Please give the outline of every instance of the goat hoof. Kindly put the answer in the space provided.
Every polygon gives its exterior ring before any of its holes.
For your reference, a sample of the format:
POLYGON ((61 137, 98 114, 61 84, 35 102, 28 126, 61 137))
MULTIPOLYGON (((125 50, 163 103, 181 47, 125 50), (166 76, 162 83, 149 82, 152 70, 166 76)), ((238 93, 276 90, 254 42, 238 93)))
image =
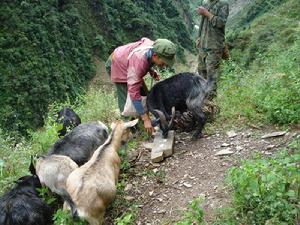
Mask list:
POLYGON ((196 133, 192 135, 191 140, 194 141, 204 137, 204 136, 201 132, 200 134, 196 133))

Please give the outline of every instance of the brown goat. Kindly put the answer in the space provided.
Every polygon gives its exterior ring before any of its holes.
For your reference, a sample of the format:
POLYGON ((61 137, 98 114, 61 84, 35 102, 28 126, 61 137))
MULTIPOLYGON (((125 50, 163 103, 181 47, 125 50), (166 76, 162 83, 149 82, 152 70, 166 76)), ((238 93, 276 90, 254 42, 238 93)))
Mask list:
POLYGON ((109 203, 111 203, 115 197, 116 193, 116 184, 117 184, 120 167, 120 159, 118 155, 118 150, 122 142, 128 141, 131 136, 130 128, 137 124, 138 119, 128 122, 120 121, 111 125, 112 131, 109 137, 104 144, 97 149, 89 161, 77 169, 74 170, 69 176, 66 183, 66 189, 70 196, 74 204, 74 206, 79 217, 83 218, 88 221, 90 225, 100 225, 103 223, 105 211, 109 203))

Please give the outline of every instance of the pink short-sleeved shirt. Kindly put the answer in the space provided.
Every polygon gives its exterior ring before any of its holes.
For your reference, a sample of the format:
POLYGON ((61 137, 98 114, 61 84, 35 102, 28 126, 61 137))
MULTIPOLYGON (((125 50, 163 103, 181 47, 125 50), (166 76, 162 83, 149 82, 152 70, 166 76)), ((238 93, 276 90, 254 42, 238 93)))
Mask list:
POLYGON ((112 58, 111 73, 111 81, 115 83, 127 83, 128 91, 129 95, 132 100, 137 100, 141 99, 140 90, 143 82, 143 78, 149 70, 151 65, 151 60, 147 59, 146 52, 152 48, 154 42, 147 38, 143 38, 136 42, 125 45, 119 47, 114 50, 112 58))

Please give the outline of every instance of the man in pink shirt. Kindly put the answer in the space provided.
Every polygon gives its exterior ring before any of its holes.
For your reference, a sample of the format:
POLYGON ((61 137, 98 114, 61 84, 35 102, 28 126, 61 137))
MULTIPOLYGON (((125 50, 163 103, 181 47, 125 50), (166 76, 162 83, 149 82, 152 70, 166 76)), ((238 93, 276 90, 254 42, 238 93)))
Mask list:
POLYGON ((141 90, 145 84, 143 78, 148 72, 155 80, 159 80, 159 76, 152 67, 155 65, 159 67, 172 66, 175 60, 176 45, 167 39, 158 39, 154 41, 147 38, 142 38, 141 40, 121 46, 115 49, 109 58, 106 63, 106 67, 113 83, 115 83, 117 89, 118 105, 121 112, 123 112, 126 99, 128 93, 138 114, 139 114, 144 123, 144 126, 147 132, 152 133, 154 129, 153 129, 149 115, 145 110, 142 104, 141 97, 141 90))

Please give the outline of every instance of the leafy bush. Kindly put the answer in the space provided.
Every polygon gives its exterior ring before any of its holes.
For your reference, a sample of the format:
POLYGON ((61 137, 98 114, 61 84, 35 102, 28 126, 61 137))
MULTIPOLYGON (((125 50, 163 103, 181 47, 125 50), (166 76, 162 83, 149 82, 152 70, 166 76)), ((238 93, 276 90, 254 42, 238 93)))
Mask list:
MULTIPOLYGON (((6 131, 15 131, 24 134, 28 134, 28 130, 34 130, 42 125, 49 106, 55 102, 65 102, 68 98, 72 104, 84 92, 87 83, 94 75, 94 71, 92 59, 92 53, 105 60, 114 48, 122 44, 131 42, 146 36, 153 39, 160 38, 168 38, 176 43, 179 48, 178 56, 183 59, 183 48, 194 51, 189 32, 172 1, 132 1, 128 0, 116 1, 103 0, 81 1, 76 2, 55 0, 35 1, 31 0, 18 2, 5 0, 0 6, 1 23, 0 30, 0 90, 1 94, 0 125, 6 131)), ((184 6, 184 12, 189 16, 188 4, 183 2, 179 4, 184 6)))
POLYGON ((80 93, 82 93, 86 81, 90 79, 93 73, 91 61, 91 52, 90 47, 86 42, 86 36, 81 32, 80 25, 80 18, 77 10, 72 4, 60 5, 54 0, 48 1, 23 1, 20 3, 13 1, 4 1, 0 7, 2 24, 0 30, 0 83, 1 101, 2 107, 0 107, 0 125, 7 130, 16 130, 26 135, 28 129, 35 129, 43 124, 45 114, 49 104, 55 101, 61 102, 68 98, 73 99, 80 93))
POLYGON ((227 177, 229 184, 233 191, 233 197, 232 208, 226 213, 230 212, 227 216, 215 224, 251 224, 255 225, 264 224, 296 224, 296 219, 299 218, 300 188, 300 170, 299 166, 300 156, 300 146, 298 141, 294 143, 295 150, 294 148, 295 153, 291 155, 286 151, 281 152, 273 158, 265 159, 260 155, 257 155, 254 160, 244 161, 240 167, 236 167, 231 169, 227 177))

